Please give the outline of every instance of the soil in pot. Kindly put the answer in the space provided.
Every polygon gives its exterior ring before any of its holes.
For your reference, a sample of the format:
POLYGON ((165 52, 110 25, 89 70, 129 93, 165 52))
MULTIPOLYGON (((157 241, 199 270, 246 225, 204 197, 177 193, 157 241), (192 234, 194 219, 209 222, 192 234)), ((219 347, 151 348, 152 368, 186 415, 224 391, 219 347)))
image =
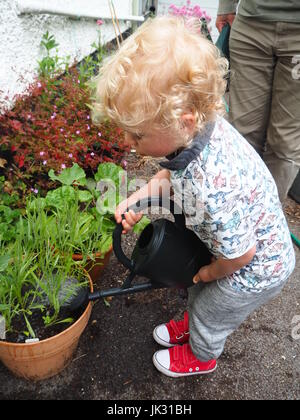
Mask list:
MULTIPOLYGON (((76 320, 77 317, 74 316, 74 322, 70 325, 59 325, 64 330, 59 333, 52 331, 53 336, 49 338, 49 329, 47 332, 47 339, 41 339, 37 342, 31 343, 13 343, 6 340, 0 342, 0 360, 7 368, 17 376, 30 380, 39 381, 56 375, 60 372, 69 364, 78 345, 79 340, 88 323, 92 309, 91 301, 86 307, 81 316, 76 320)), ((93 291, 93 284, 88 275, 91 293, 93 291)), ((67 315, 70 317, 70 313, 67 315)))
MULTIPOLYGON (((44 307, 43 313, 40 309, 33 310, 28 320, 36 338, 42 340, 50 338, 62 332, 76 322, 81 317, 85 310, 87 305, 81 307, 71 313, 68 311, 61 305, 60 311, 57 317, 57 321, 50 325, 45 325, 43 317, 47 316, 52 317, 54 314, 54 309, 49 306, 49 302, 47 297, 43 296, 38 300, 44 307)), ((11 331, 6 333, 6 337, 4 341, 14 343, 24 343, 26 339, 34 337, 29 337, 28 327, 24 316, 21 316, 12 318, 11 331)), ((72 277, 68 277, 63 287, 59 292, 57 297, 59 301, 64 302, 68 295, 70 288, 72 288, 78 284, 78 280, 72 277)), ((53 275, 53 279, 55 279, 55 275, 53 275)), ((50 284, 49 279, 47 284, 50 284)))
MULTIPOLYGON (((46 326, 42 318, 43 314, 39 311, 34 311, 30 318, 30 324, 36 336, 40 341, 46 339, 50 338, 62 332, 71 325, 79 319, 85 311, 86 307, 84 307, 72 314, 60 313, 59 320, 61 320, 72 317, 73 321, 68 323, 58 323, 50 326, 46 326)), ((14 343, 24 343, 26 339, 31 338, 23 332, 28 330, 25 320, 19 318, 15 318, 12 323, 12 331, 7 333, 4 341, 14 343)))

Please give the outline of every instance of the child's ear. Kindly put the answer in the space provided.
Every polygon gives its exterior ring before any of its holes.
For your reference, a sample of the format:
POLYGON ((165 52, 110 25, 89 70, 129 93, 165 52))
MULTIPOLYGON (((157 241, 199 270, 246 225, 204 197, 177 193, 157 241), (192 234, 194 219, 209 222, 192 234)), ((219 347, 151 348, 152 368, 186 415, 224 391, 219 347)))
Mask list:
POLYGON ((183 114, 181 117, 182 128, 185 130, 188 135, 192 135, 195 132, 196 122, 195 116, 191 113, 185 113, 187 114, 183 114))

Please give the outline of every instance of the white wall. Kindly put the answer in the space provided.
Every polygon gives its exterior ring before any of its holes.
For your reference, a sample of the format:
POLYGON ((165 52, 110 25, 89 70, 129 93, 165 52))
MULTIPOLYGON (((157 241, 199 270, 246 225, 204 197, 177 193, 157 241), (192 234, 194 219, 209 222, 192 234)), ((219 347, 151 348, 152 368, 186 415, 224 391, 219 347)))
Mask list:
MULTIPOLYGON (((0 111, 13 105, 13 97, 17 94, 23 92, 28 84, 32 81, 37 71, 37 61, 42 59, 42 51, 40 44, 42 36, 47 30, 54 35, 59 45, 57 54, 61 57, 71 56, 71 61, 75 60, 79 61, 92 52, 91 44, 97 40, 98 35, 96 21, 92 19, 75 19, 47 14, 34 15, 30 14, 19 15, 18 3, 28 3, 28 0, 0 0, 0 111)), ((107 0, 32 0, 32 3, 62 7, 70 7, 71 11, 82 9, 86 11, 99 11, 99 15, 110 16, 110 13, 107 0)), ((138 14, 142 8, 150 6, 151 0, 113 0, 118 16, 131 15, 134 9, 138 14)), ((200 5, 212 17, 213 39, 217 39, 217 32, 214 24, 217 11, 218 0, 198 0, 191 3, 200 5)), ((107 42, 115 37, 115 33, 112 24, 106 21, 101 30, 102 42, 107 42)), ((158 14, 166 13, 168 8, 172 4, 181 5, 185 4, 185 0, 158 0, 158 14)), ((120 21, 122 30, 129 26, 128 22, 120 21)))
MULTIPOLYGON (((217 14, 218 5, 219 1, 217 0, 191 0, 191 6, 198 5, 209 14, 212 19, 212 21, 210 25, 212 29, 212 38, 215 43, 218 37, 218 32, 215 26, 215 22, 217 14)), ((168 8, 173 4, 177 6, 181 6, 186 5, 186 0, 158 0, 158 6, 157 10, 158 14, 168 14, 168 8)))
MULTIPOLYGON (((71 60, 80 60, 92 52, 91 44, 98 38, 96 20, 90 19, 74 19, 46 14, 36 15, 31 14, 19 15, 18 11, 17 0, 0 0, 0 111, 7 107, 12 106, 15 94, 23 92, 27 85, 32 81, 37 69, 37 60, 42 59, 42 51, 40 44, 42 36, 47 30, 54 35, 59 45, 57 54, 61 57, 71 56, 71 60)), ((99 10, 99 15, 103 10, 103 15, 110 16, 110 13, 107 0, 38 0, 42 4, 49 3, 52 7, 56 5, 70 6, 70 10, 74 10, 78 7, 93 10, 99 10)), ((114 0, 117 16, 132 15, 132 0, 114 0)), ((108 41, 115 37, 113 26, 106 20, 101 28, 103 41, 108 41)), ((126 22, 120 22, 123 31, 129 24, 126 22)))

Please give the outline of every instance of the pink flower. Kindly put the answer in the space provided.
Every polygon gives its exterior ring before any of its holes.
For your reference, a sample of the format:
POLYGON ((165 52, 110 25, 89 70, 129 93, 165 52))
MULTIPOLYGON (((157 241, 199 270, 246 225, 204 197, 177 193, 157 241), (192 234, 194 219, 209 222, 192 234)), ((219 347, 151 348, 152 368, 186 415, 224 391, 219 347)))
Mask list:
POLYGON ((77 130, 76 133, 78 136, 80 134, 80 130, 77 130))
POLYGON ((42 156, 46 153, 42 151, 41 151, 40 154, 40 156, 42 156))
POLYGON ((43 162, 43 165, 46 165, 47 163, 47 161, 45 159, 43 162))
POLYGON ((73 154, 71 153, 68 154, 69 158, 73 158, 73 154))
POLYGON ((204 11, 202 11, 199 5, 196 5, 192 6, 191 1, 192 0, 187 0, 185 6, 179 7, 178 7, 174 4, 169 7, 169 13, 172 15, 185 17, 186 18, 195 17, 199 19, 205 18, 209 24, 210 20, 211 22, 211 17, 204 11))
POLYGON ((95 155, 94 152, 91 152, 91 156, 93 157, 95 155))
POLYGON ((100 132, 98 132, 98 136, 101 137, 102 135, 102 133, 100 132))
POLYGON ((104 22, 100 19, 98 19, 97 22, 96 22, 98 26, 102 26, 104 22))
POLYGON ((65 169, 66 167, 65 163, 64 165, 63 163, 61 166, 62 169, 65 169))

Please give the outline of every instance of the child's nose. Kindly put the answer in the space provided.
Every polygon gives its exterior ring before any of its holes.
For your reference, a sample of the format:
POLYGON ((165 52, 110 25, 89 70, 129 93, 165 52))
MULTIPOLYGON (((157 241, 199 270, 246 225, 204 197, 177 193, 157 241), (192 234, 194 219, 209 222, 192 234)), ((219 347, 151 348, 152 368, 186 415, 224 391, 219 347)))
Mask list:
POLYGON ((134 144, 134 140, 131 134, 125 132, 125 135, 124 142, 126 146, 133 146, 134 144))

